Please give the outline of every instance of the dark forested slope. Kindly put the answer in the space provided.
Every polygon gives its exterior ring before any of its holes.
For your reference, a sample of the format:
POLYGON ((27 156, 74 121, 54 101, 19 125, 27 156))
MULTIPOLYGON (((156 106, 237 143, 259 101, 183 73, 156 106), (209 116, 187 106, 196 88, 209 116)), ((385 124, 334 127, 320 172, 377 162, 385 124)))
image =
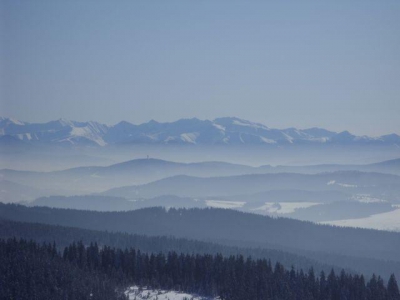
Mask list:
POLYGON ((104 230, 151 235, 170 235, 189 238, 218 241, 223 240, 235 241, 241 244, 247 243, 282 248, 307 250, 370 258, 400 261, 400 233, 350 228, 341 228, 282 218, 274 218, 239 212, 231 210, 215 209, 175 209, 151 208, 125 212, 94 212, 64 209, 55 209, 40 207, 29 208, 24 206, 0 204, 0 218, 18 221, 34 222, 75 227, 98 230, 104 230))
POLYGON ((125 299, 124 293, 117 293, 118 286, 115 280, 93 268, 84 268, 61 257, 56 248, 55 244, 51 244, 41 245, 34 242, 18 241, 15 239, 0 240, 0 299, 10 299, 14 300, 37 299, 56 300, 60 299, 79 300, 89 299, 110 300, 125 299))
POLYGON ((55 244, 39 245, 35 243, 11 239, 6 241, 0 240, 0 285, 0 299, 115 299, 124 297, 122 293, 118 297, 117 290, 133 284, 159 289, 176 290, 229 300, 285 299, 290 300, 305 299, 400 300, 400 295, 395 276, 391 276, 386 285, 380 277, 373 276, 367 283, 362 275, 351 275, 342 270, 338 276, 333 270, 327 275, 323 272, 316 274, 312 268, 308 272, 293 269, 287 270, 278 262, 274 266, 267 259, 258 259, 246 258, 241 255, 226 257, 219 255, 191 255, 174 252, 154 254, 143 253, 136 249, 118 249, 107 247, 99 248, 97 244, 84 245, 80 242, 71 244, 61 252, 57 252, 55 244))

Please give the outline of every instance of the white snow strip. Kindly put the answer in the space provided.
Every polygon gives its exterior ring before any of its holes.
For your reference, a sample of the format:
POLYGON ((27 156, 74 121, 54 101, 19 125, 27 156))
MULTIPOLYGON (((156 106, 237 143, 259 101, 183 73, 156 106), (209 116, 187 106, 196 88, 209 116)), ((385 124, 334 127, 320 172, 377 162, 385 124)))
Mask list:
POLYGON ((358 194, 353 196, 352 195, 351 199, 361 203, 384 203, 389 201, 381 199, 373 197, 372 197, 368 194, 358 194))
POLYGON ((101 178, 101 176, 100 176, 96 173, 92 174, 91 173, 90 177, 95 178, 101 178))
POLYGON ((176 138, 172 136, 169 136, 163 141, 167 143, 171 141, 175 141, 176 139, 176 138))
POLYGON ((265 126, 260 124, 248 122, 246 123, 242 121, 236 120, 234 120, 232 124, 240 126, 250 127, 256 129, 260 129, 269 130, 268 127, 265 126))
POLYGON ((261 141, 262 141, 268 144, 276 144, 277 142, 271 139, 266 138, 264 137, 260 137, 261 141))
POLYGON ((321 203, 311 202, 266 202, 264 205, 258 208, 254 209, 254 210, 258 211, 262 211, 266 213, 287 214, 295 212, 295 210, 302 208, 306 208, 320 204, 321 203))
POLYGON ((400 208, 392 211, 384 213, 378 214, 373 215, 365 218, 357 219, 352 219, 332 221, 321 222, 321 223, 345 227, 350 227, 365 228, 381 230, 397 231, 400 232, 400 208))
POLYGON ((24 123, 18 120, 13 118, 9 118, 8 120, 12 123, 16 125, 26 125, 24 123))
POLYGON ((224 127, 221 125, 215 123, 211 124, 216 128, 222 131, 225 131, 225 127, 224 127))
POLYGON ((246 202, 227 201, 221 200, 206 200, 206 205, 209 207, 218 208, 233 209, 237 208, 241 208, 246 202))
POLYGON ((24 133, 22 134, 16 134, 16 137, 20 140, 32 140, 32 137, 30 133, 24 133))
POLYGON ((219 298, 207 298, 191 294, 180 292, 175 291, 155 290, 144 288, 140 289, 138 286, 133 286, 128 289, 125 293, 129 298, 131 300, 145 300, 143 299, 150 300, 216 300, 219 298))
POLYGON ((342 183, 337 183, 337 185, 348 188, 355 188, 358 186, 356 185, 342 183))
POLYGON ((350 188, 355 188, 358 186, 356 185, 349 184, 343 183, 338 183, 334 180, 332 180, 328 182, 327 185, 333 185, 335 184, 343 187, 350 188))
POLYGON ((282 134, 285 136, 289 143, 293 143, 293 138, 287 134, 285 133, 282 134))
POLYGON ((88 139, 96 143, 101 146, 103 146, 106 144, 98 132, 95 132, 90 129, 92 128, 86 127, 72 127, 72 129, 70 133, 71 137, 83 137, 88 139))
POLYGON ((180 135, 181 140, 182 140, 189 143, 196 144, 196 140, 199 134, 197 133, 184 133, 180 135))

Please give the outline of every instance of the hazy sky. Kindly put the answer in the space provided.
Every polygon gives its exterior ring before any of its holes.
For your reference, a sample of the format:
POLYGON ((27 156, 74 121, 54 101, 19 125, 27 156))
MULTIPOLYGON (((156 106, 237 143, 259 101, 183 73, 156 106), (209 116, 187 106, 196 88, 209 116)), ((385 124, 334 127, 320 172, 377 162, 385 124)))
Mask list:
POLYGON ((221 116, 234 116, 259 122, 278 128, 294 127, 303 128, 317 126, 339 131, 347 129, 354 133, 374 135, 392 132, 400 133, 400 1, 297 1, 41 1, 0 0, 1 39, 0 44, 0 115, 35 122, 47 121, 61 117, 76 120, 94 120, 110 124, 125 120, 138 124, 152 119, 167 121, 191 117, 210 119, 221 116))

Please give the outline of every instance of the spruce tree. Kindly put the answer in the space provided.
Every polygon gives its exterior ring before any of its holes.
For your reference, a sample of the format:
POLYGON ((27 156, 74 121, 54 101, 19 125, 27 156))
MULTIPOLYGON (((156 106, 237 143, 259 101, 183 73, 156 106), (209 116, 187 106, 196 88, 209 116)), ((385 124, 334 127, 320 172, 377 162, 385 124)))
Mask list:
POLYGON ((400 300, 400 294, 396 279, 395 278, 394 274, 392 274, 389 279, 387 288, 388 300, 400 300))

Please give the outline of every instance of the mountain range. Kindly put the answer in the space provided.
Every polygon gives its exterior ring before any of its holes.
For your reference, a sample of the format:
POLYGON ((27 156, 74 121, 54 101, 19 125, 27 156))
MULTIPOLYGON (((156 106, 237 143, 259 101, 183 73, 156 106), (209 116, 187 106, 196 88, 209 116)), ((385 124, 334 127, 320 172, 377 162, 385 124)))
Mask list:
POLYGON ((280 129, 270 128, 264 125, 233 117, 217 118, 213 120, 183 119, 174 122, 162 123, 152 120, 144 124, 137 125, 124 121, 111 126, 92 121, 88 122, 79 122, 62 119, 45 123, 30 123, 8 118, 0 117, 0 144, 17 144, 21 143, 36 144, 54 144, 84 146, 97 146, 135 144, 194 145, 271 145, 277 146, 299 144, 334 144, 347 145, 352 144, 393 145, 400 146, 400 136, 396 134, 390 134, 377 137, 357 136, 345 131, 339 133, 320 128, 298 129, 294 128, 280 129))

